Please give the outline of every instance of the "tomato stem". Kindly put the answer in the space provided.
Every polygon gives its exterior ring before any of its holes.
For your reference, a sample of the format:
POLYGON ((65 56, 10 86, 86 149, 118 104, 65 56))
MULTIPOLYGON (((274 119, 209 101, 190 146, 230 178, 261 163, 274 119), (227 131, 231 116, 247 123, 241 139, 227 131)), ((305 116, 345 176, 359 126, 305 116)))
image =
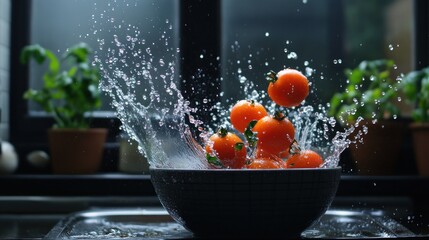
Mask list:
POLYGON ((281 121, 287 117, 280 111, 276 111, 274 115, 274 119, 279 120, 277 121, 281 121))
POLYGON ((275 83, 277 81, 278 77, 277 78, 277 73, 272 70, 271 70, 267 73, 266 74, 266 80, 271 83, 275 83))
POLYGON ((224 136, 225 138, 228 133, 227 129, 224 127, 220 127, 220 128, 217 132, 218 135, 223 138, 224 136))

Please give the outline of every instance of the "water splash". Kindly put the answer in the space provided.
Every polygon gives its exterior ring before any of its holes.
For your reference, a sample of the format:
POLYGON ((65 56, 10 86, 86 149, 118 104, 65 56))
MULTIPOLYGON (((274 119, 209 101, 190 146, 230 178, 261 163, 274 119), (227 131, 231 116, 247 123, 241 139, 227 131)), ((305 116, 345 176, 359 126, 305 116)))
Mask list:
MULTIPOLYGON (((111 104, 115 111, 118 118, 122 123, 122 130, 126 131, 130 137, 138 142, 140 152, 146 155, 152 167, 205 169, 209 167, 200 144, 207 140, 213 130, 210 126, 195 117, 197 109, 193 108, 194 104, 185 99, 178 87, 178 83, 184 79, 179 79, 176 69, 180 51, 172 42, 174 29, 169 20, 165 20, 165 30, 159 31, 157 41, 151 42, 141 36, 141 30, 137 27, 122 22, 118 25, 115 21, 108 19, 107 23, 114 25, 113 29, 117 29, 125 25, 130 32, 124 36, 113 34, 111 39, 98 39, 99 47, 96 53, 95 63, 100 66, 103 76, 101 89, 113 99, 111 104), (107 42, 113 43, 109 48, 107 42)), ((335 119, 327 116, 325 106, 319 105, 317 109, 304 103, 301 107, 289 109, 283 109, 296 128, 296 138, 302 149, 313 149, 319 151, 325 157, 325 162, 322 167, 330 168, 338 166, 341 153, 353 143, 360 139, 348 139, 358 126, 350 126, 343 131, 334 132, 337 123, 335 119)), ((234 61, 236 77, 245 98, 262 102, 271 113, 276 109, 276 105, 270 101, 265 91, 261 91, 259 85, 249 79, 244 71, 251 71, 254 57, 258 55, 257 50, 255 54, 249 54, 246 59, 234 61)), ((216 113, 211 115, 213 121, 226 126, 232 127, 229 121, 229 110, 235 102, 232 98, 225 101, 216 103, 209 110, 216 113)), ((309 61, 304 61, 305 75, 310 78, 317 78, 315 68, 309 66, 309 61)), ((296 60, 298 55, 293 51, 284 50, 288 59, 296 60)), ((239 51, 240 46, 237 40, 231 47, 231 51, 239 51)), ((292 42, 286 40, 286 45, 290 50, 292 42)), ((199 73, 194 78, 200 78, 204 75, 199 73)), ((341 59, 335 60, 337 64, 341 64, 341 59)), ((264 60, 265 65, 269 65, 269 60, 264 60)), ((199 58, 204 59, 204 55, 200 54, 199 58)), ((209 99, 202 99, 205 104, 209 99)), ((322 72, 320 78, 324 78, 322 72)), ((269 36, 268 32, 264 35, 269 36)))
POLYGON ((112 100, 111 104, 115 111, 118 118, 122 123, 122 128, 130 137, 138 142, 141 153, 147 156, 151 166, 158 167, 183 168, 207 168, 203 155, 191 134, 190 126, 198 128, 203 123, 192 116, 197 110, 190 107, 190 102, 185 100, 177 86, 177 76, 176 72, 177 52, 171 43, 173 34, 170 23, 166 20, 166 31, 161 31, 158 38, 163 44, 148 42, 139 36, 140 30, 136 27, 129 25, 130 35, 120 36, 113 34, 111 39, 102 39, 98 41, 100 45, 95 58, 95 63, 100 66, 103 78, 100 87, 112 100), (105 48, 104 46, 109 40, 114 47, 105 48))

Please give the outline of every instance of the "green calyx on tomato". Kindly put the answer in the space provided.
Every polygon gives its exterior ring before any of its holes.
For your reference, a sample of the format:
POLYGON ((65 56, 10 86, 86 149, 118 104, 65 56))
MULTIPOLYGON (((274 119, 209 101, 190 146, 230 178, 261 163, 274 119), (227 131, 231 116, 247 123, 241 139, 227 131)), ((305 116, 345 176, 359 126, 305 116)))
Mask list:
POLYGON ((234 147, 235 150, 238 151, 242 150, 244 146, 244 143, 240 142, 239 142, 235 144, 234 147))
POLYGON ((217 167, 224 167, 221 161, 215 156, 213 156, 208 153, 206 153, 206 158, 209 164, 213 165, 217 167))
POLYGON ((281 121, 285 119, 287 117, 280 111, 276 111, 274 115, 274 119, 279 120, 277 121, 281 121))
POLYGON ((256 134, 252 131, 253 127, 256 125, 257 121, 258 120, 252 120, 248 125, 245 130, 244 135, 249 145, 249 147, 255 147, 258 139, 257 138, 256 134))
POLYGON ((227 129, 223 127, 219 127, 221 128, 217 131, 217 134, 221 137, 226 137, 226 136, 228 133, 227 129))
POLYGON ((278 77, 277 78, 277 73, 272 70, 271 70, 267 73, 266 74, 266 80, 271 83, 275 83, 277 81, 278 77))

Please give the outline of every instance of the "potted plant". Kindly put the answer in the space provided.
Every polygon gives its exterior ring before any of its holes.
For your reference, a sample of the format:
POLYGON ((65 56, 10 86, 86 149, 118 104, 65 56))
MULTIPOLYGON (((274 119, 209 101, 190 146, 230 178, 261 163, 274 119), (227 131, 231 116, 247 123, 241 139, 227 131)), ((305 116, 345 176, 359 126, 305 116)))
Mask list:
POLYGON ((363 175, 390 175, 395 174, 397 164, 400 160, 401 154, 403 136, 406 128, 402 121, 393 121, 399 114, 399 110, 395 105, 393 100, 397 97, 398 86, 398 82, 390 76, 394 66, 393 60, 380 59, 371 61, 362 61, 355 69, 346 69, 345 73, 347 77, 347 85, 344 92, 338 92, 331 98, 329 111, 328 114, 336 118, 344 126, 352 126, 356 128, 349 139, 356 142, 349 147, 351 155, 360 174, 363 175))
POLYGON ((48 67, 43 76, 43 85, 40 90, 28 89, 24 95, 25 99, 34 101, 42 107, 44 111, 52 115, 55 121, 54 126, 48 130, 49 147, 51 155, 53 172, 59 174, 87 174, 97 172, 101 163, 102 155, 107 134, 107 129, 90 128, 91 113, 101 107, 101 94, 99 88, 99 83, 101 76, 98 67, 91 64, 88 58, 92 51, 86 43, 80 43, 67 50, 61 60, 51 51, 38 45, 28 45, 21 51, 21 60, 23 64, 28 63, 32 58, 39 64, 49 61, 48 67))
POLYGON ((401 86, 402 89, 408 102, 414 104, 414 109, 411 116, 413 121, 410 125, 413 139, 413 146, 416 159, 416 164, 420 175, 425 176, 429 176, 429 159, 427 153, 429 146, 429 67, 420 70, 407 73, 403 78, 401 86))

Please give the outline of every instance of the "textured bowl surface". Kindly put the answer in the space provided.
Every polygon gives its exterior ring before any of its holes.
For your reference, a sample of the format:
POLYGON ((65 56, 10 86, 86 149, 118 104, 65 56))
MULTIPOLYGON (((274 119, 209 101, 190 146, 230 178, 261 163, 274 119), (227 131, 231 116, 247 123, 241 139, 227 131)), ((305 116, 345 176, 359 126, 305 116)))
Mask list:
POLYGON ((341 168, 323 169, 294 169, 272 170, 195 170, 150 168, 151 180, 162 204, 174 219, 197 236, 222 236, 226 237, 237 236, 258 236, 295 237, 320 218, 329 207, 336 193, 340 179, 341 168))

